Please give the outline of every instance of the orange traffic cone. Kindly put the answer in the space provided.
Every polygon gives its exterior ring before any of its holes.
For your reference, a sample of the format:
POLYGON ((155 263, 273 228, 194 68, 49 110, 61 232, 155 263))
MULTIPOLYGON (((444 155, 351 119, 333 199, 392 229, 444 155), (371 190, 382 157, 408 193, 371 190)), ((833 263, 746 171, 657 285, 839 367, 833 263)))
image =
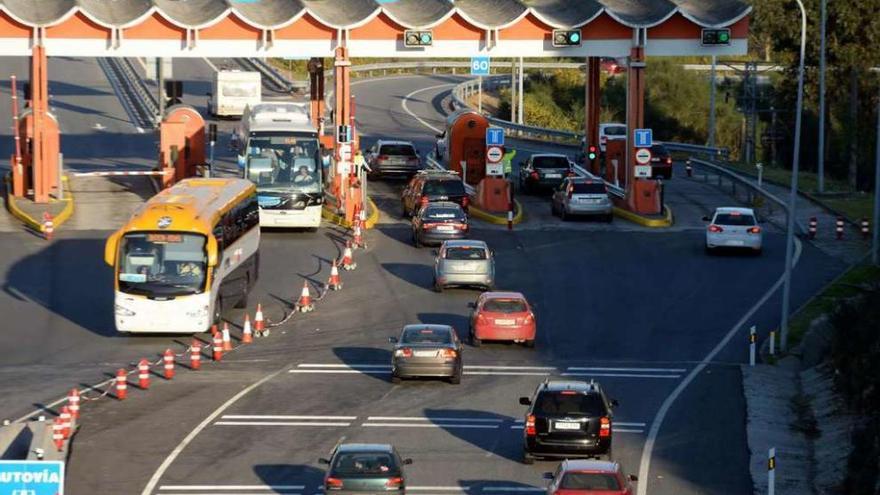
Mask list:
POLYGON ((53 441, 58 451, 63 451, 64 443, 64 436, 62 430, 63 429, 62 422, 60 418, 56 418, 53 423, 52 428, 52 435, 53 441))
POLYGON ((244 344, 248 344, 253 342, 253 336, 250 319, 248 314, 245 314, 245 320, 243 326, 243 331, 241 343, 244 344))
POLYGON ((212 342, 212 353, 213 361, 221 361, 223 354, 223 343, 222 338, 219 332, 214 335, 212 342))
POLYGON ((365 245, 363 241, 362 233, 359 219, 355 223, 353 230, 353 237, 352 244, 353 248, 365 248, 365 245))
POLYGON ((227 352, 232 350, 231 335, 229 330, 228 323, 224 323, 222 332, 222 338, 223 352, 227 352))
POLYGON ((175 357, 174 352, 167 348, 163 355, 164 377, 167 380, 172 380, 175 374, 174 368, 175 366, 175 357))
POLYGON ((255 334, 257 338, 264 335, 268 335, 269 331, 265 329, 264 319, 261 304, 258 304, 255 315, 254 326, 255 334))
POLYGON ((53 237, 54 231, 54 221, 52 215, 48 212, 43 212, 43 230, 46 240, 51 241, 53 237))
POLYGON ((354 261, 353 258, 351 246, 351 243, 347 241, 343 256, 342 263, 342 268, 347 271, 350 271, 356 269, 357 265, 354 261))
POLYGON ((342 282, 341 282, 337 266, 336 260, 333 260, 330 276, 327 285, 329 289, 334 291, 342 289, 342 282))
POLYGON ((150 385, 150 362, 146 359, 141 359, 138 363, 138 387, 144 390, 148 389, 150 385))
POLYGON ((127 373, 125 369, 118 369, 116 375, 115 383, 116 389, 116 396, 118 400, 125 400, 127 396, 127 373))
POLYGON ((62 432, 63 437, 66 441, 70 436, 71 430, 71 415, 68 406, 64 405, 60 410, 59 419, 61 420, 62 432))
POLYGON ((80 397, 79 392, 77 388, 72 388, 67 397, 68 404, 72 419, 77 419, 79 415, 80 401, 80 397))
POLYGON ((301 295, 297 303, 297 310, 304 313, 309 312, 314 310, 314 305, 311 300, 310 293, 307 280, 303 285, 303 289, 301 295))

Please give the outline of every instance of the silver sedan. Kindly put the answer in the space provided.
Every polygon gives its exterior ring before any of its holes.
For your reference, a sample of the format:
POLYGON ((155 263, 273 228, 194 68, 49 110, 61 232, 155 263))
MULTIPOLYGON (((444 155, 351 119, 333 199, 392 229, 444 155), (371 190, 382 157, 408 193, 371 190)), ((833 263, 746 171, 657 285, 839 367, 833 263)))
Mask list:
POLYGON ((485 290, 491 290, 495 284, 495 269, 494 254, 484 241, 474 240, 449 240, 444 242, 436 253, 434 272, 434 287, 436 291, 441 292, 448 287, 478 287, 485 290))
POLYGON ((611 222, 613 218, 613 206, 606 187, 603 181, 597 178, 575 177, 568 177, 554 191, 551 206, 551 212, 555 215, 559 215, 563 222, 573 215, 586 215, 601 216, 606 222, 611 222))

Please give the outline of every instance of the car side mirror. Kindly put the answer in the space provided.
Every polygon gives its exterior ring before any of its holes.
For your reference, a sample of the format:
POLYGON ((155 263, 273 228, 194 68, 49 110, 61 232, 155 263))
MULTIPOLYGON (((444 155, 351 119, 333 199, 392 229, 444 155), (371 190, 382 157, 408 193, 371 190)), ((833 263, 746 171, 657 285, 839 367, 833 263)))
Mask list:
POLYGON ((542 476, 544 480, 553 480, 554 478, 554 476, 552 472, 544 472, 542 476))
POLYGON ((707 216, 703 216, 702 219, 705 223, 706 222, 710 221, 710 217, 707 216))
POLYGON ((610 402, 612 407, 619 407, 619 401, 616 399, 612 399, 610 402))
POLYGON ((531 400, 527 397, 520 397, 519 399, 519 403, 522 405, 528 406, 531 405, 531 400))
POLYGON ((330 464, 330 460, 325 458, 319 458, 318 461, 321 464, 329 465, 330 464))
POLYGON ((638 480, 638 476, 634 474, 629 474, 628 477, 629 480, 635 482, 639 481, 638 480))
POLYGON ((392 336, 388 338, 389 343, 395 344, 398 343, 398 338, 393 336, 392 336))
POLYGON ((494 249, 491 249, 490 251, 490 255, 495 256, 496 253, 494 249))
POLYGON ((404 459, 403 462, 404 465, 411 465, 413 462, 414 461, 410 458, 406 458, 408 459, 404 459))
POLYGON ((468 302, 467 304, 468 308, 475 309, 476 309, 476 303, 474 302, 468 302))

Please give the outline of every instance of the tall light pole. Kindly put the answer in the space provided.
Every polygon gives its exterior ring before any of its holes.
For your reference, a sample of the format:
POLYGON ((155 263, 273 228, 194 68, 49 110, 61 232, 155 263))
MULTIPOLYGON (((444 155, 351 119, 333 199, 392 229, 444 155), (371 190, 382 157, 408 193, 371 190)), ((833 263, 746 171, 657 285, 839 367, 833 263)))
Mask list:
POLYGON ((716 69, 717 59, 716 55, 712 55, 711 59, 710 84, 710 106, 709 110, 710 114, 709 118, 708 141, 708 145, 711 149, 715 147, 715 138, 716 130, 715 132, 716 116, 716 69))
POLYGON ((818 193, 824 193, 824 168, 825 146, 825 94, 826 90, 825 83, 826 61, 826 31, 827 9, 827 0, 821 0, 820 7, 820 56, 819 79, 819 119, 817 168, 818 180, 818 193))
POLYGON ((878 243, 880 243, 880 236, 878 236, 878 223, 880 223, 880 100, 878 100, 877 135, 875 145, 875 177, 874 200, 873 214, 872 253, 871 258, 874 265, 880 264, 880 260, 878 260, 878 243))
POLYGON ((786 237, 786 252, 784 276, 780 348, 783 352, 787 349, 788 327, 790 300, 792 266, 794 250, 794 234, 798 179, 803 97, 806 30, 807 25, 805 8, 801 0, 796 0, 801 12, 801 38, 796 111, 796 117, 792 166, 791 187, 789 200, 786 237))

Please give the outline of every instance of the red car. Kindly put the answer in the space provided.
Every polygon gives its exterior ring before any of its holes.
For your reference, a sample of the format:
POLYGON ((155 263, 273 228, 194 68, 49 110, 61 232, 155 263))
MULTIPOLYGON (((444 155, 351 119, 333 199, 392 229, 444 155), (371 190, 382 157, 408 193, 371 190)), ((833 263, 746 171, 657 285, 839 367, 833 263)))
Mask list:
POLYGON ((617 462, 589 460, 564 460, 554 473, 545 473, 544 477, 550 480, 547 490, 547 495, 630 495, 634 493, 630 482, 637 481, 637 476, 623 474, 621 465, 617 462))
POLYGON ((473 345, 477 346, 481 345, 482 340, 503 340, 523 343, 528 347, 535 347, 536 327, 535 315, 523 294, 515 292, 484 292, 476 302, 468 304, 473 310, 470 326, 470 338, 473 345))

